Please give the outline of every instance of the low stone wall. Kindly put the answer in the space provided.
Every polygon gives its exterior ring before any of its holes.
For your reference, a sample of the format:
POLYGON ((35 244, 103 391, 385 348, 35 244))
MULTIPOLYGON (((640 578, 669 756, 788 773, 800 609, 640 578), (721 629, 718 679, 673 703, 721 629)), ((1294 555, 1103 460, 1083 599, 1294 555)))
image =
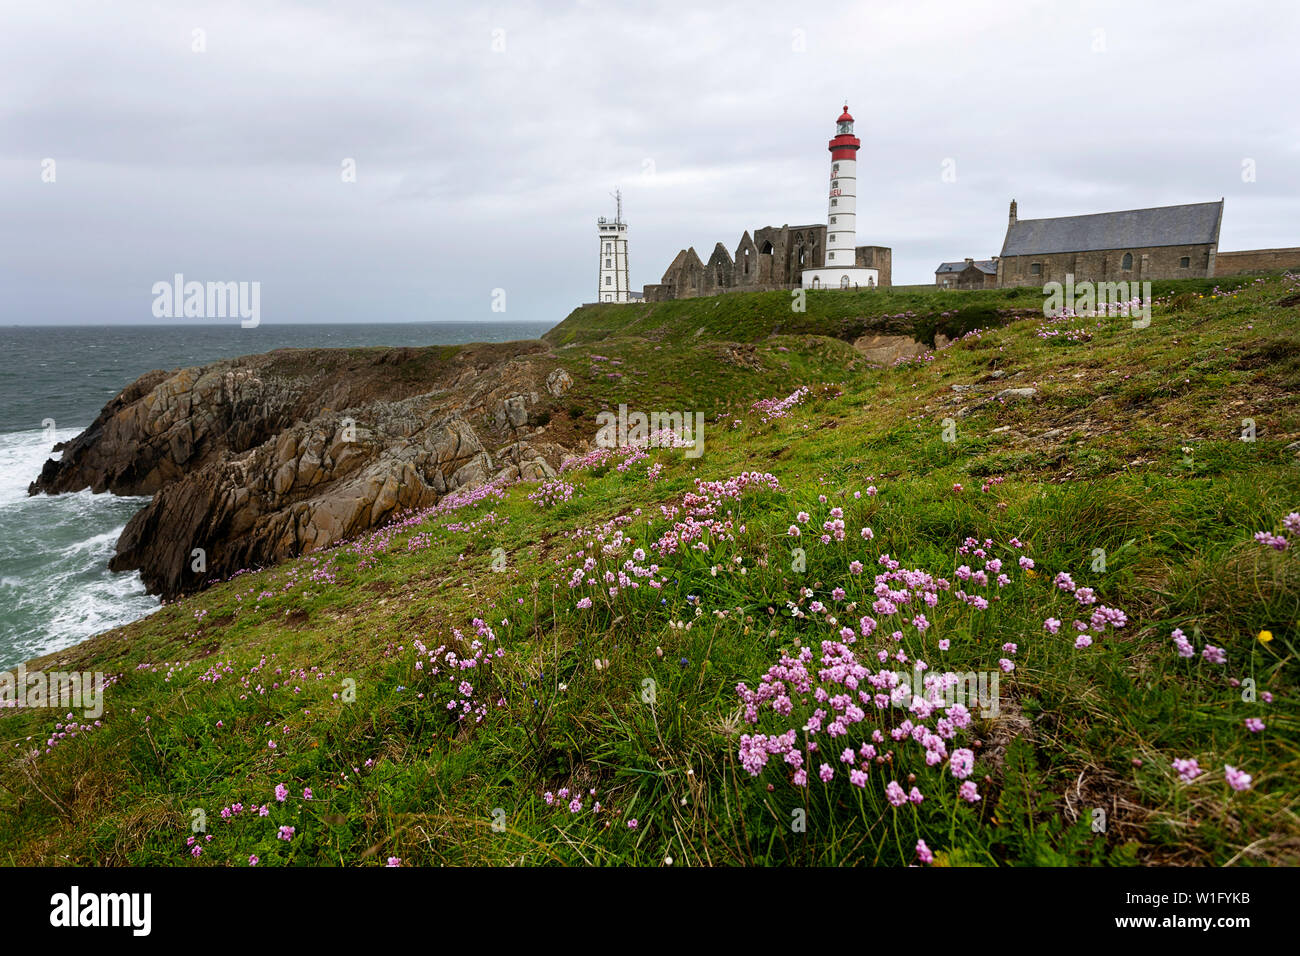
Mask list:
POLYGON ((1300 270, 1300 247, 1221 252, 1217 254, 1214 273, 1216 277, 1286 269, 1300 270))

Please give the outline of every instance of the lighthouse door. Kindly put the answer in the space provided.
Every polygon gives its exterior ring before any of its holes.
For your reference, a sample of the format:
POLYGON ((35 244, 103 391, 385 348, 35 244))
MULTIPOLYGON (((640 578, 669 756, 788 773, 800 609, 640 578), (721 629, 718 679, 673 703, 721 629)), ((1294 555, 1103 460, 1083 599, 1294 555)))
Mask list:
POLYGON ((841 277, 840 286, 841 289, 848 289, 850 282, 849 276, 845 275, 841 277))

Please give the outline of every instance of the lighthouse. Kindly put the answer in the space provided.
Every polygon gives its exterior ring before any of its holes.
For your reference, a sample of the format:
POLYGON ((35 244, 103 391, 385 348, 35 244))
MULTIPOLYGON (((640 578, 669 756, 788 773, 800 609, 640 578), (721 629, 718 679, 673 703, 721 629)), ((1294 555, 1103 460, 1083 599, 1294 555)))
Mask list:
POLYGON ((616 201, 616 217, 611 223, 605 216, 597 220, 600 247, 597 302, 626 303, 630 301, 627 238, 627 224, 622 220, 621 191, 614 194, 616 201))
POLYGON ((854 135, 854 120, 846 104, 836 123, 835 134, 828 144, 831 160, 828 197, 828 223, 825 261, 822 267, 802 271, 801 284, 804 289, 837 288, 843 289, 873 287, 879 284, 878 269, 856 267, 856 249, 857 153, 861 146, 861 140, 854 135))

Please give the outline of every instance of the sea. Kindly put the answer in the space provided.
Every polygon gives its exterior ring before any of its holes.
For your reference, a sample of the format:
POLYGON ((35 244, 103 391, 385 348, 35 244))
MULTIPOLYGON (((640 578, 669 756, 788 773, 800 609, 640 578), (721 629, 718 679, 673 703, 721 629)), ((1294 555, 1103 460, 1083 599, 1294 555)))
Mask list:
POLYGON ((552 326, 548 323, 469 323, 263 324, 252 329, 231 326, 0 326, 0 668, 8 668, 152 613, 160 603, 146 592, 137 573, 111 573, 107 566, 124 525, 149 499, 82 492, 53 496, 26 494, 56 443, 74 437, 93 421, 105 403, 140 375, 154 369, 171 370, 280 348, 393 347, 509 341, 538 338, 552 326))

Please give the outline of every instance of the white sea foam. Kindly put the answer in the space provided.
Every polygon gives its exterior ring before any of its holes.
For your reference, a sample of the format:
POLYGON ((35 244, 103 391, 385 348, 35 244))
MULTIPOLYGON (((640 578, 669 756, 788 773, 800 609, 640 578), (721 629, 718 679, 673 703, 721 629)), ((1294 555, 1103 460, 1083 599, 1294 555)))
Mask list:
POLYGON ((52 443, 74 437, 77 429, 64 429, 49 435, 39 430, 0 434, 0 590, 0 667, 72 645, 90 636, 145 616, 158 608, 159 600, 146 594, 138 573, 109 573, 107 565, 125 523, 149 499, 80 492, 55 496, 27 496, 28 484, 38 476, 46 459, 53 456, 52 443))

